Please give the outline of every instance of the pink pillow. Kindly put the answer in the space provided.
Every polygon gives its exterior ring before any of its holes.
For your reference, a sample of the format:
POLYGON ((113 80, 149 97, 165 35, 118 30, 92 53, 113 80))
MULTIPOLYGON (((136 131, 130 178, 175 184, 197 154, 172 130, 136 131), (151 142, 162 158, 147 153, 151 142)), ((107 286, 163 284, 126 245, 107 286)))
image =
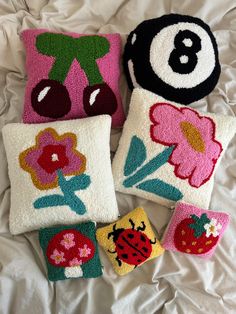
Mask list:
POLYGON ((166 250, 176 251, 194 255, 204 258, 210 258, 213 254, 229 223, 229 215, 226 213, 202 209, 189 204, 179 202, 176 206, 174 213, 165 232, 164 236, 161 242, 163 246, 166 250))
POLYGON ((48 122, 56 120, 64 120, 104 114, 108 114, 112 116, 112 127, 118 127, 122 126, 125 118, 118 86, 120 71, 119 67, 121 44, 121 39, 119 34, 108 34, 88 35, 72 33, 58 33, 40 29, 29 29, 24 31, 21 35, 26 48, 26 68, 28 76, 28 81, 26 87, 23 120, 24 123, 37 123, 48 122))

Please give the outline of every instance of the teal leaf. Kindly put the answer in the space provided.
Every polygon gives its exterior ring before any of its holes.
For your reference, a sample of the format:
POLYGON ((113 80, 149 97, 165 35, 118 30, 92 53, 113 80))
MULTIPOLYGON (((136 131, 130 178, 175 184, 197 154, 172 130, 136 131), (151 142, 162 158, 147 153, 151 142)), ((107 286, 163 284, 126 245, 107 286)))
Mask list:
POLYGON ((160 153, 149 161, 143 166, 135 173, 131 176, 125 179, 123 183, 123 185, 127 188, 131 187, 140 182, 144 179, 149 175, 153 173, 159 168, 167 162, 174 148, 174 146, 169 146, 171 147, 166 148, 160 153))
POLYGON ((91 183, 90 176, 89 176, 85 174, 80 174, 82 175, 72 177, 72 178, 67 181, 66 182, 67 188, 68 188, 74 191, 81 190, 83 190, 87 188, 90 184, 91 183))
POLYGON ((146 149, 144 144, 142 140, 136 136, 133 136, 131 141, 128 153, 125 164, 124 171, 124 175, 127 176, 133 173, 138 167, 142 165, 146 158, 146 149))
POLYGON ((59 206, 67 205, 67 203, 64 197, 64 196, 57 194, 53 194, 55 195, 50 195, 41 197, 36 200, 33 204, 35 209, 46 208, 46 207, 59 206))
POLYGON ((155 194, 159 196, 173 201, 177 201, 183 198, 183 195, 180 190, 169 184, 162 181, 158 179, 152 179, 143 182, 135 187, 137 187, 139 189, 155 194))

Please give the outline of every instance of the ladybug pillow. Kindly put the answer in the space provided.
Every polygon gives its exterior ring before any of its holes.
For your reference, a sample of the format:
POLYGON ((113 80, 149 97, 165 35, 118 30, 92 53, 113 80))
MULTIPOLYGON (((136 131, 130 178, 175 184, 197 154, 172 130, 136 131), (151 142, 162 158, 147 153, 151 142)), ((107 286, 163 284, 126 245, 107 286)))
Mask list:
POLYGON ((236 119, 233 117, 200 112, 194 109, 167 100, 146 90, 138 88, 133 91, 129 112, 112 166, 116 191, 136 195, 169 207, 173 206, 179 200, 204 208, 208 208, 214 181, 213 180, 214 174, 229 143, 236 131, 236 119))
POLYGON ((229 215, 226 213, 202 209, 186 203, 177 203, 174 213, 171 219, 161 242, 163 246, 166 250, 176 251, 194 255, 204 258, 210 258, 213 254, 229 223, 229 215))
POLYGON ((98 242, 104 249, 110 260, 116 273, 120 275, 124 275, 130 272, 147 261, 156 257, 162 254, 164 250, 157 239, 153 231, 145 211, 141 208, 137 208, 114 223, 102 228, 98 229, 96 234, 98 242))
POLYGON ((37 29, 29 29, 22 32, 21 36, 26 49, 26 69, 28 76, 28 80, 25 93, 25 101, 23 119, 24 123, 37 123, 78 118, 103 114, 108 114, 112 116, 112 127, 118 127, 122 126, 124 119, 124 114, 118 85, 120 73, 119 65, 121 46, 121 39, 119 34, 109 34, 87 35, 72 33, 58 33, 47 30, 37 29))
POLYGON ((220 73, 220 68, 217 44, 215 38, 208 25, 198 18, 184 15, 174 14, 161 16, 161 17, 143 21, 129 34, 125 48, 124 55, 124 65, 128 83, 130 88, 141 87, 151 91, 171 101, 175 101, 181 104, 187 105, 208 95, 214 88, 218 81, 220 73))
POLYGON ((11 185, 11 203, 9 223, 11 234, 17 234, 59 224, 71 224, 89 220, 100 222, 112 222, 118 218, 118 211, 111 168, 110 153, 110 137, 111 117, 107 115, 102 115, 78 120, 64 121, 36 124, 28 124, 16 123, 6 125, 3 129, 3 134, 8 163, 9 174, 11 185))
POLYGON ((87 222, 76 225, 66 226, 61 226, 42 229, 39 232, 39 241, 45 257, 48 273, 48 277, 50 281, 54 281, 80 277, 87 278, 94 278, 102 275, 102 271, 95 234, 95 222, 87 222))

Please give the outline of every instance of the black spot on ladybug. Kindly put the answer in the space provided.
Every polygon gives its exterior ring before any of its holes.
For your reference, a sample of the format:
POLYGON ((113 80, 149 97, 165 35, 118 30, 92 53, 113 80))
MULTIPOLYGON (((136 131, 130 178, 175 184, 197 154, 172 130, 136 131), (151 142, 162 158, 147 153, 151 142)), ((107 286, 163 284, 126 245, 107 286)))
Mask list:
POLYGON ((131 255, 136 256, 137 256, 137 253, 134 253, 131 255))
POLYGON ((148 249, 145 247, 144 247, 141 249, 145 252, 148 252, 148 249))
POLYGON ((125 259, 129 258, 128 257, 128 256, 129 255, 125 254, 120 255, 125 259))
POLYGON ((133 237, 134 239, 134 235, 130 233, 129 235, 128 233, 128 238, 132 239, 133 237))
POLYGON ((118 244, 118 247, 123 250, 124 248, 125 247, 120 244, 118 244))
POLYGON ((139 259, 136 261, 141 262, 141 260, 139 259))
POLYGON ((146 242, 146 238, 144 237, 145 236, 141 234, 140 237, 141 241, 146 242))

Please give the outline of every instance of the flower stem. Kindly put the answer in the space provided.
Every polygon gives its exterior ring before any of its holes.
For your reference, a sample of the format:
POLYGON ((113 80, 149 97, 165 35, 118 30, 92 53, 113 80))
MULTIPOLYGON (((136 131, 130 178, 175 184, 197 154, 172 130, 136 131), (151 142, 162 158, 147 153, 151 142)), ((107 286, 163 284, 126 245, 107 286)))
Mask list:
POLYGON ((64 176, 61 170, 59 170, 57 171, 58 177, 58 182, 62 192, 63 192, 65 200, 65 203, 74 211, 78 214, 81 215, 85 214, 86 210, 84 203, 75 195, 75 189, 74 189, 72 184, 71 184, 70 180, 67 181, 64 176))
POLYGON ((142 167, 133 175, 124 180, 123 185, 127 188, 131 187, 143 180, 143 179, 149 175, 154 172, 164 164, 167 162, 175 146, 171 146, 167 148, 162 152, 149 161, 142 167))

